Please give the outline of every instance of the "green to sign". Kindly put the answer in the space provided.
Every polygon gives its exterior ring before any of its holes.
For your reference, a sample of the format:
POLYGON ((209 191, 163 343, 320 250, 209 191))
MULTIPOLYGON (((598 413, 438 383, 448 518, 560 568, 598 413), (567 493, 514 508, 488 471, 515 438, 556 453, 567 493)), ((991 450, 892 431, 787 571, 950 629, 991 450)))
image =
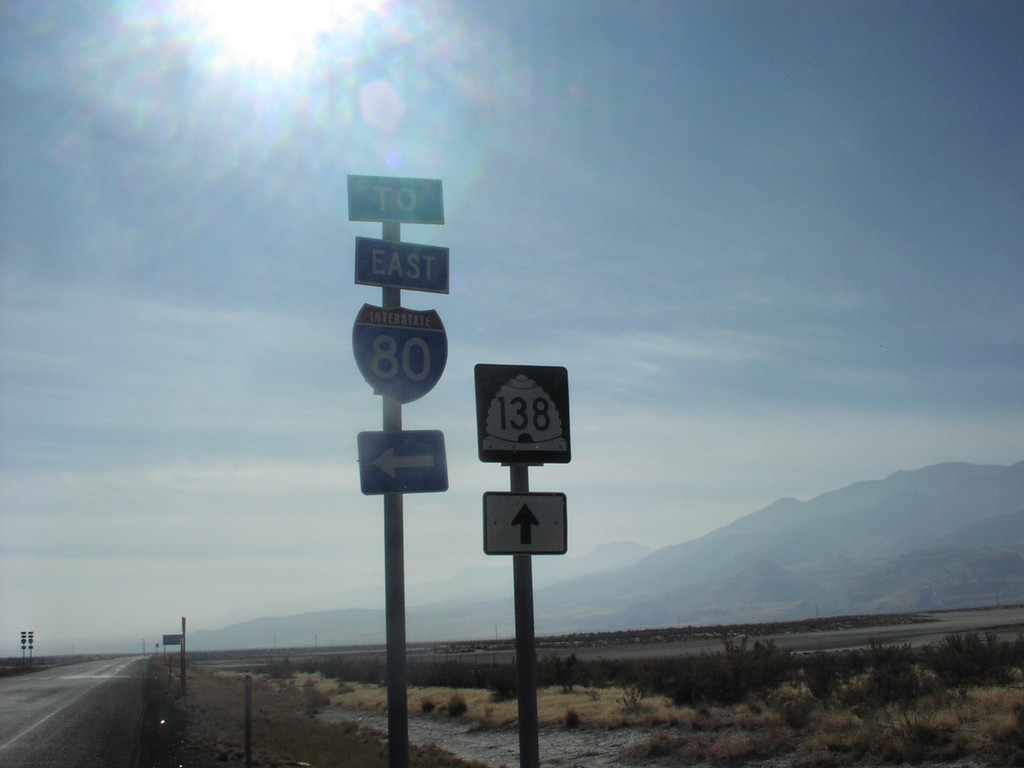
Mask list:
POLYGON ((441 180, 408 178, 348 175, 349 220, 364 221, 444 224, 443 197, 441 180))

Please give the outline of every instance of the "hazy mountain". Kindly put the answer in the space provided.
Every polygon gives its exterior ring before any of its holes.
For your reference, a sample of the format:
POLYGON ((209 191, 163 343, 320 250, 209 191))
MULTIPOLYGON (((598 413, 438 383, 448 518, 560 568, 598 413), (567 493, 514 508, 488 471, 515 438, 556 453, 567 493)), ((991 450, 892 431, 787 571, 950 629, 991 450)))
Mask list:
MULTIPOLYGON (((493 558, 495 565, 460 572, 448 579, 406 586, 407 606, 427 606, 438 603, 464 602, 469 599, 499 599, 512 589, 512 569, 510 557, 493 558)), ((620 542, 601 546, 584 556, 576 557, 570 555, 540 558, 533 567, 533 577, 535 589, 577 578, 586 577, 614 571, 632 564, 651 554, 652 550, 634 542, 620 542)))
POLYGON ((847 593, 852 604, 865 612, 895 612, 998 604, 1006 602, 1020 602, 1024 596, 1024 546, 1003 550, 942 547, 911 552, 880 564, 849 583, 847 593))
MULTIPOLYGON (((207 617, 203 623, 229 625, 223 630, 194 632, 195 649, 215 641, 216 647, 234 647, 246 637, 254 638, 246 646, 378 642, 384 632, 384 586, 379 585, 315 596, 304 600, 270 602, 237 609, 220 617, 207 617), (338 611, 339 604, 348 608, 338 611)), ((494 565, 462 571, 447 579, 406 585, 407 621, 425 636, 445 637, 445 627, 452 627, 463 636, 493 635, 495 625, 509 625, 509 607, 513 585, 511 559, 494 557, 494 565), (467 603, 481 604, 490 601, 494 608, 464 615, 467 603)), ((534 568, 534 589, 569 580, 613 571, 636 562, 651 553, 650 549, 634 542, 620 542, 601 546, 583 556, 548 557, 534 568)))
POLYGON ((661 549, 633 565, 609 575, 561 585, 555 590, 543 590, 537 595, 538 611, 558 615, 569 609, 577 614, 591 612, 607 615, 613 605, 624 611, 640 602, 659 601, 680 588, 718 583, 761 559, 789 569, 840 559, 849 562, 891 558, 910 551, 943 544, 946 537, 970 525, 990 523, 1007 514, 1006 525, 1012 525, 1012 514, 1024 507, 1024 461, 1010 467, 975 466, 966 464, 943 464, 908 472, 898 472, 883 480, 857 483, 804 502, 786 498, 697 539, 661 549))
MULTIPOLYGON (((623 550, 625 565, 609 570, 592 568, 576 578, 570 566, 563 571, 566 579, 547 586, 535 581, 535 614, 538 633, 798 618, 829 614, 914 610, 1024 601, 1024 466, 1024 462, 1007 467, 951 463, 896 473, 882 480, 860 482, 804 502, 785 498, 697 539, 659 549, 631 562, 639 549, 623 550)), ((502 598, 413 608, 407 612, 409 638, 449 639, 512 634, 511 575, 506 572, 502 598)), ((343 642, 363 642, 374 625, 383 636, 383 610, 364 612, 338 611, 279 619, 280 626, 303 630, 280 633, 313 637, 315 626, 330 626, 352 639, 343 642)), ((234 626, 207 637, 221 648, 244 639, 234 626)), ((247 644, 268 645, 264 626, 262 638, 247 644)))
POLYGON ((938 545, 943 545, 978 548, 980 547, 1003 548, 1024 544, 1024 507, 1021 510, 971 524, 959 529, 937 541, 938 545))

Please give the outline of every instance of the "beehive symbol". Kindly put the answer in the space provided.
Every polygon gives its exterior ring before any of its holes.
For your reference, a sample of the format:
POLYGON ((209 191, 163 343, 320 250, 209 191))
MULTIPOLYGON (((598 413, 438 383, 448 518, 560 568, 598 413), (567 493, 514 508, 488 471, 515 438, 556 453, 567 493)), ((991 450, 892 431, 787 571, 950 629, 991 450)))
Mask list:
POLYGON ((567 441, 562 438, 563 428, 561 417, 553 400, 545 390, 525 374, 519 374, 502 386, 490 403, 485 424, 486 436, 482 443, 486 450, 547 451, 567 451, 567 441))

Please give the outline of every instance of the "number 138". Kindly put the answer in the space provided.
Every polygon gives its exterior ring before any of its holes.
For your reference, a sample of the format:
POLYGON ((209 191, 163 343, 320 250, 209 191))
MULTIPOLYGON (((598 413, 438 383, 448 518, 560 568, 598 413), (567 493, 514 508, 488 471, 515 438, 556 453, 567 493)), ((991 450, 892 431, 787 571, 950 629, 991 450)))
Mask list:
POLYGON ((530 427, 539 432, 547 431, 551 425, 551 420, 549 412, 550 402, 547 398, 541 397, 535 398, 528 402, 526 398, 519 396, 508 398, 499 395, 498 400, 502 430, 510 429, 519 431, 526 430, 530 427))

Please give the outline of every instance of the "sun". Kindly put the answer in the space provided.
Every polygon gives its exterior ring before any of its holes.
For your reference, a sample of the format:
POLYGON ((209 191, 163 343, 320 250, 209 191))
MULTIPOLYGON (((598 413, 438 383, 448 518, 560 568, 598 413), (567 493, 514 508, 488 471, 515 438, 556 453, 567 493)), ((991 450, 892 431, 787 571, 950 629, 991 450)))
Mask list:
POLYGON ((385 0, 185 0, 197 42, 203 47, 208 65, 217 70, 243 69, 273 76, 286 76, 307 67, 323 49, 323 44, 334 35, 357 31, 371 13, 379 11, 385 0))

